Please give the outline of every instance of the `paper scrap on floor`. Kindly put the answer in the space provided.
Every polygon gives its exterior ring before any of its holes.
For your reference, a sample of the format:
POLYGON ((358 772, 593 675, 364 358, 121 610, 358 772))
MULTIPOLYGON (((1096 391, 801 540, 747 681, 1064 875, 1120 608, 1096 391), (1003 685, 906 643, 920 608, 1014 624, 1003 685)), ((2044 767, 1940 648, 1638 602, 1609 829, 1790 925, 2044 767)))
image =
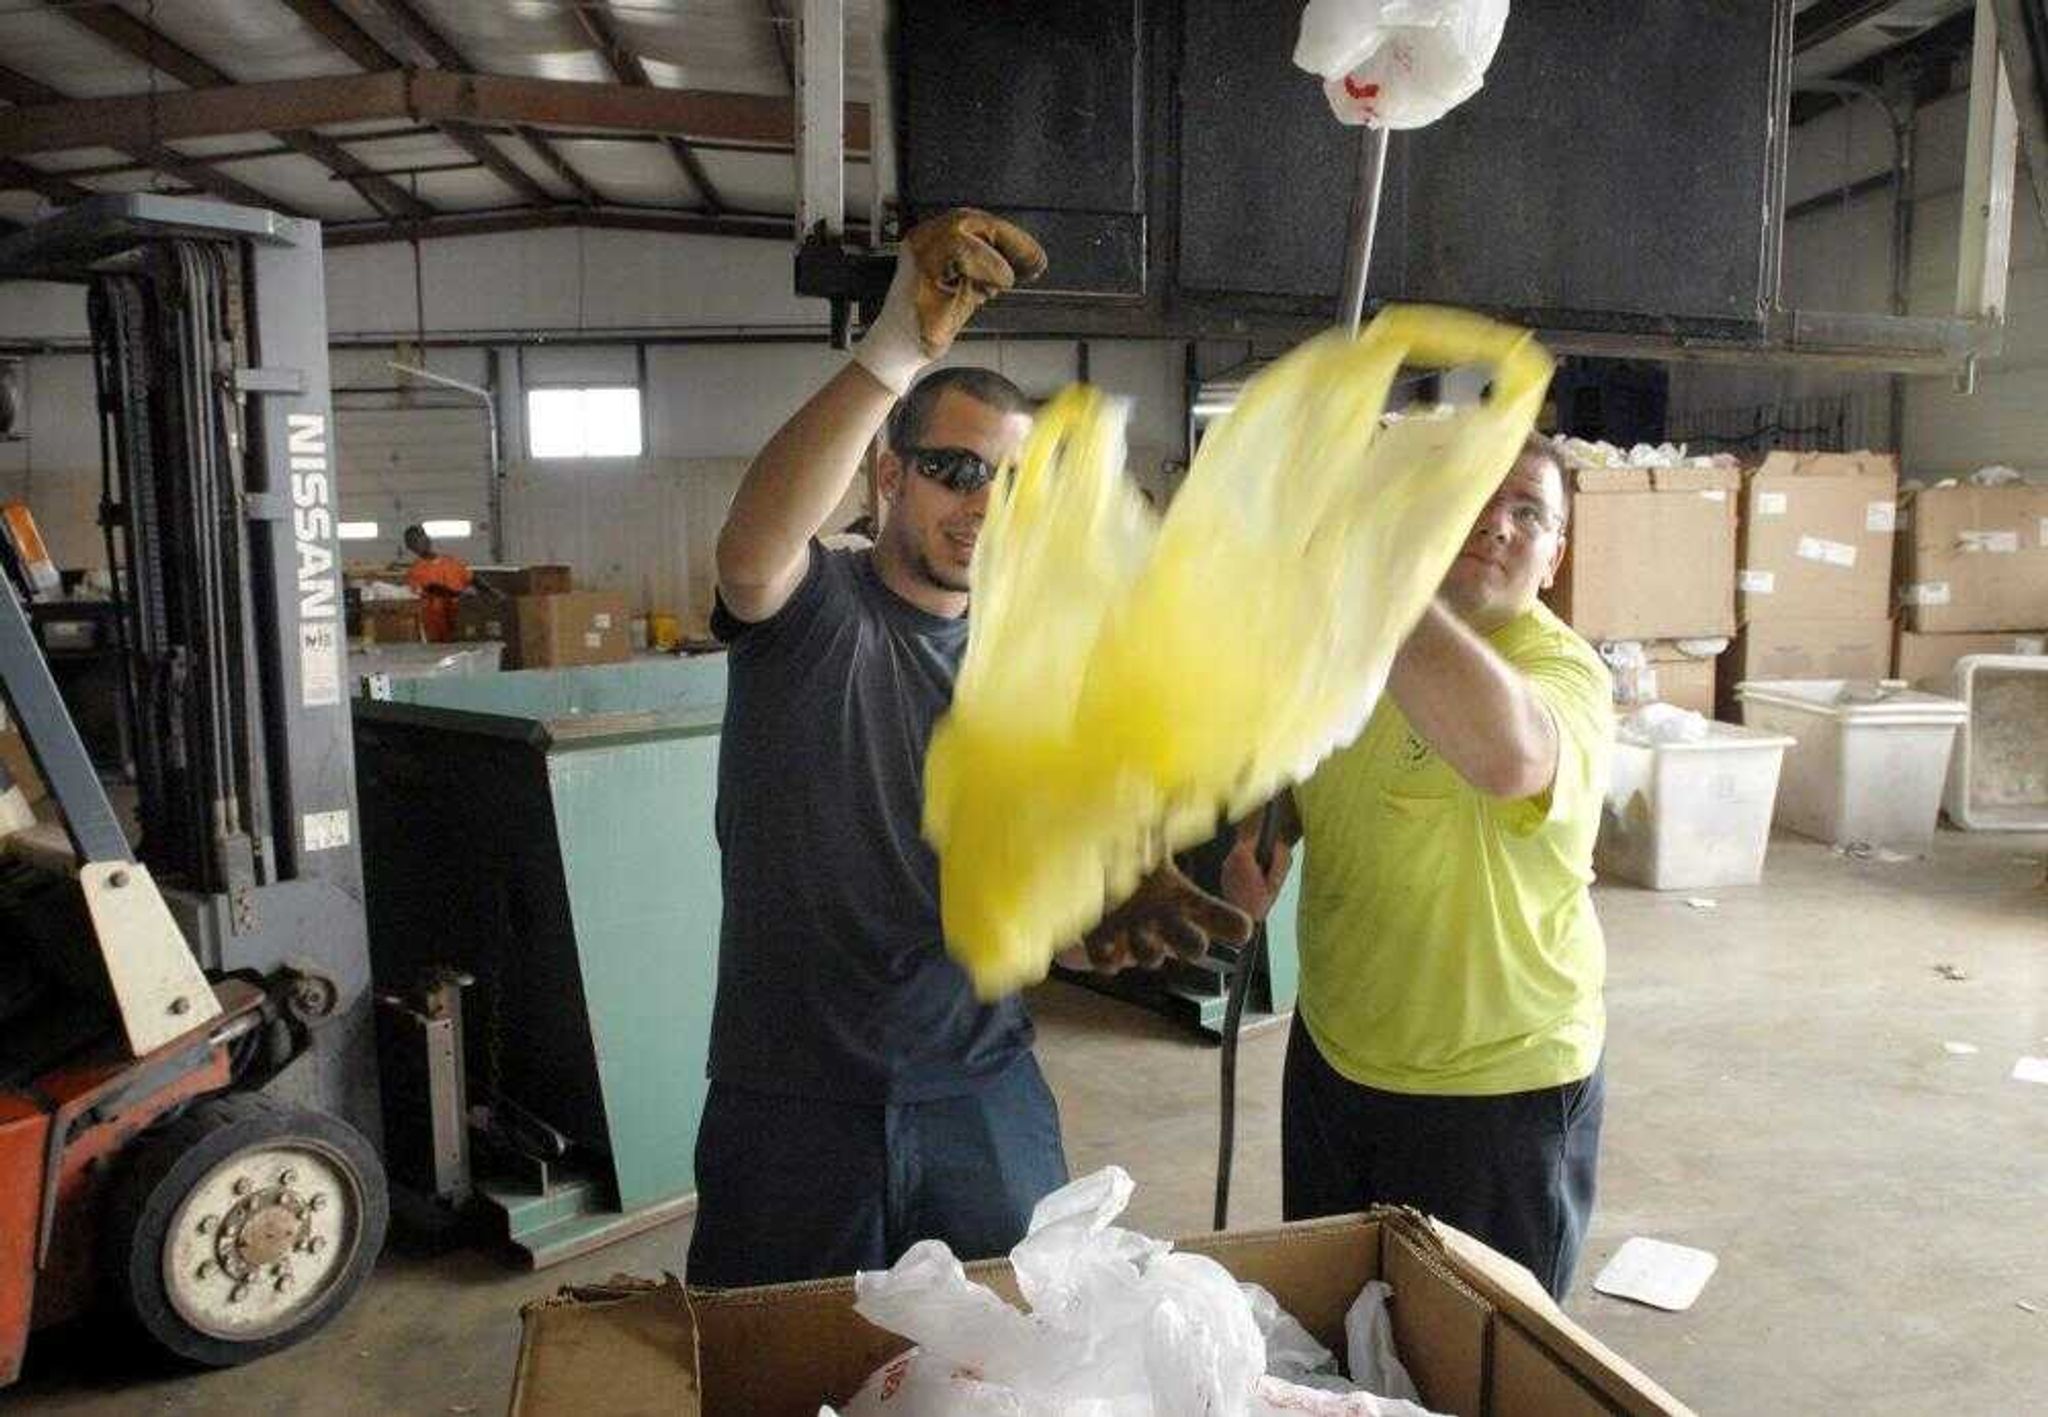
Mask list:
POLYGON ((1644 1237, 1631 1237, 1593 1280, 1596 1291, 1671 1311, 1684 1311, 1696 1301, 1719 1262, 1711 1252, 1644 1237))
POLYGON ((951 710, 936 728, 926 764, 926 835, 938 851, 946 942, 986 999, 1042 979, 1054 952, 1074 942, 1166 855, 1213 834, 1220 813, 1244 814, 1362 730, 1399 648, 1528 436, 1553 364, 1529 333, 1454 310, 1394 307, 1355 339, 1335 330, 1303 345, 1251 380, 1236 408, 1209 431, 1168 514, 1155 519, 1123 472, 1124 407, 1092 387, 1069 387, 1040 412, 1017 463, 996 484, 972 573, 973 623, 951 710), (1383 420, 1391 384, 1404 366, 1490 368, 1492 392, 1480 405, 1383 420))
POLYGON ((2022 1056, 2015 1063, 2010 1075, 2013 1080, 2041 1084, 2048 1084, 2048 1058, 2029 1056, 2022 1056))
POLYGON ((1975 1055, 1980 1051, 1977 1045, 1959 1041, 1946 1041, 1943 1045, 1944 1051, 1953 1056, 1964 1056, 1975 1055))

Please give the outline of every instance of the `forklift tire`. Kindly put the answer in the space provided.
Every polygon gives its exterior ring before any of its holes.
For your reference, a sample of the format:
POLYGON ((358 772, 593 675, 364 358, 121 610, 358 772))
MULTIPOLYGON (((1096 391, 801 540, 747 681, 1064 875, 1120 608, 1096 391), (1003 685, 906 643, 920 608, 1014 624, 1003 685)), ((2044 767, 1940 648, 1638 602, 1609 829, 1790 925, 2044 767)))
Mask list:
POLYGON ((294 1345, 335 1317, 366 1282, 384 1242, 389 1215, 386 1179, 377 1153, 359 1132, 337 1118, 249 1092, 207 1098, 158 1131, 137 1141, 109 1197, 100 1249, 110 1293, 156 1345, 188 1363, 217 1368, 234 1366, 294 1345))

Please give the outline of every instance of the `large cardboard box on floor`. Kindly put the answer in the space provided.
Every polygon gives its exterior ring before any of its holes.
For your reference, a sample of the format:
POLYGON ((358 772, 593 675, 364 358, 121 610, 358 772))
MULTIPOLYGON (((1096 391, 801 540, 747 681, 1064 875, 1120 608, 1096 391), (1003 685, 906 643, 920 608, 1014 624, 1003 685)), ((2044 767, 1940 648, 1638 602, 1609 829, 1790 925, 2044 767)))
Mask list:
POLYGON ((1725 636, 1734 632, 1735 496, 1741 480, 1733 468, 1572 468, 1574 490, 1566 557, 1546 601, 1588 641, 1613 641, 1725 636))
POLYGON ((1744 681, 1798 679, 1882 679, 1890 672, 1892 649, 1892 624, 1882 616, 1875 618, 1766 618, 1745 624, 1729 650, 1720 678, 1720 705, 1729 720, 1737 685, 1744 681))
MULTIPOLYGON (((1260 1283, 1325 1346, 1344 1351, 1343 1316, 1366 1282, 1377 1277, 1393 1287, 1391 1316, 1399 1354, 1432 1411, 1511 1417, 1580 1417, 1580 1413, 1671 1414, 1690 1410, 1562 1314, 1525 1271, 1469 1237, 1407 1211, 1379 1212, 1255 1231, 1203 1235, 1179 1242, 1179 1248, 1212 1256, 1242 1280, 1260 1283)), ((527 1307, 511 1405, 513 1417, 623 1417, 627 1415, 815 1417, 822 1405, 842 1403, 908 1343, 856 1315, 851 1279, 719 1292, 686 1290, 673 1280, 577 1288, 527 1307)), ((968 1266, 969 1275, 1017 1301, 1006 1260, 968 1266)))
POLYGON ((1915 683, 1946 679, 1958 660, 1966 655, 2048 655, 2048 628, 2029 633, 1999 632, 1924 634, 1900 627, 1897 633, 1892 676, 1915 683))
POLYGON ((1892 454, 1774 451, 1744 477, 1737 587, 1741 623, 1772 619, 1876 621, 1890 614, 1892 555, 1897 506, 1898 463, 1892 454))
POLYGON ((513 634, 507 639, 507 657, 516 668, 574 667, 625 661, 630 658, 630 617, 625 597, 612 591, 578 591, 511 597, 513 634))
POLYGON ((1919 490, 1908 499, 1904 549, 1899 561, 1899 598, 1906 628, 1923 634, 2035 629, 2048 623, 2048 485, 2032 484, 1986 487, 1965 484, 1919 490))

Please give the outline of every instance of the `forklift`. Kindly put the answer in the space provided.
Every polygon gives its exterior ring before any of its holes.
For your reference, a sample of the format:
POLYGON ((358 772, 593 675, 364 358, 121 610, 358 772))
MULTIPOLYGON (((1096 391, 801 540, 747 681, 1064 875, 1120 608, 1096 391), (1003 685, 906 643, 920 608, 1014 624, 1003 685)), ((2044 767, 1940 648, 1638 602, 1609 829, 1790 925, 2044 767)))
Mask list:
POLYGON ((106 1306, 125 1313, 153 1344, 191 1365, 229 1367, 293 1345, 336 1316, 369 1277, 388 1225, 347 687, 320 232, 317 222, 157 193, 97 196, 0 240, 0 278, 76 283, 87 301, 103 443, 102 522, 133 762, 110 794, 63 703, 24 607, 53 592, 20 535, 0 536, 0 693, 25 755, 16 770, 48 793, 40 808, 0 765, 0 1388, 17 1379, 30 1331, 106 1306))

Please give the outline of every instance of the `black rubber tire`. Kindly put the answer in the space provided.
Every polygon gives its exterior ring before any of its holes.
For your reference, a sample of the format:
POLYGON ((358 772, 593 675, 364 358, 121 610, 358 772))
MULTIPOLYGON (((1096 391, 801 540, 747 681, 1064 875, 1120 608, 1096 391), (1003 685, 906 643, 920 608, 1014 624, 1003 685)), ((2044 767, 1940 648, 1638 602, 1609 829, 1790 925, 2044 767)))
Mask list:
POLYGON ((100 1239, 100 1259, 110 1296, 154 1344, 187 1363, 217 1368, 232 1367, 294 1345, 314 1333, 344 1308, 368 1279, 383 1245, 389 1221, 388 1189, 382 1164, 371 1144, 353 1126, 327 1114, 284 1104, 256 1092, 209 1097, 131 1147, 109 1196, 100 1239), (163 1286, 162 1258, 172 1220, 188 1193, 221 1163, 241 1150, 295 1143, 315 1145, 342 1168, 360 1198, 359 1241, 346 1269, 291 1328, 246 1341, 227 1340, 194 1327, 177 1312, 163 1286))

